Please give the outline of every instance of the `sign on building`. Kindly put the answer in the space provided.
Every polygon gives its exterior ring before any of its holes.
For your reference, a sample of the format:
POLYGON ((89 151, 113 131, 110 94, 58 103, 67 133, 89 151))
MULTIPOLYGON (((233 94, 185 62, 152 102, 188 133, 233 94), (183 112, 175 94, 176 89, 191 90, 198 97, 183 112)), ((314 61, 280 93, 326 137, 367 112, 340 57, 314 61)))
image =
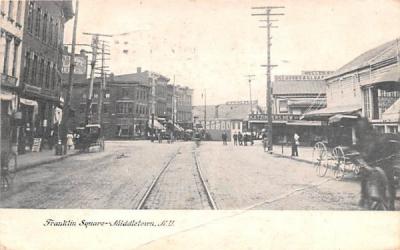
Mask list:
MULTIPOLYGON (((86 75, 87 67, 87 61, 85 56, 80 56, 76 55, 75 57, 75 61, 74 74, 79 75, 86 75)), ((70 69, 70 63, 71 57, 68 55, 63 55, 63 60, 62 73, 64 74, 68 74, 70 69)))

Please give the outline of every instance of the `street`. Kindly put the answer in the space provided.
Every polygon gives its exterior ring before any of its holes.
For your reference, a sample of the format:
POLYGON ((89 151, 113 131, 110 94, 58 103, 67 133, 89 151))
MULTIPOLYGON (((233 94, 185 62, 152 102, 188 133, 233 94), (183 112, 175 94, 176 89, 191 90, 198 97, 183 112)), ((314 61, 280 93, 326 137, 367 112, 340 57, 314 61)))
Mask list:
POLYGON ((193 142, 153 143, 146 141, 106 141, 106 151, 96 153, 80 154, 55 163, 43 165, 18 172, 9 191, 1 193, 0 202, 2 208, 51 208, 112 209, 136 209, 141 201, 144 209, 211 209, 206 192, 196 168, 194 152, 197 156, 197 161, 204 177, 204 183, 218 209, 279 209, 322 210, 359 210, 358 203, 360 187, 358 181, 354 180, 335 181, 331 176, 317 177, 313 165, 264 153, 260 145, 235 147, 231 143, 224 147, 221 142, 202 142, 198 149, 193 142), (164 168, 163 172, 150 192, 146 194, 156 178, 164 168))

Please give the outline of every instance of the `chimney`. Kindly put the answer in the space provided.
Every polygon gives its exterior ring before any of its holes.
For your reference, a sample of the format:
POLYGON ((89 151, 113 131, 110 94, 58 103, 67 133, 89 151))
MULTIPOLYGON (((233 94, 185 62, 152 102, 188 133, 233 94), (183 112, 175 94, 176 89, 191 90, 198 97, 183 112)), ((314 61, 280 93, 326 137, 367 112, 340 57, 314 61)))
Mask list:
POLYGON ((137 67, 137 73, 141 73, 141 67, 137 67))

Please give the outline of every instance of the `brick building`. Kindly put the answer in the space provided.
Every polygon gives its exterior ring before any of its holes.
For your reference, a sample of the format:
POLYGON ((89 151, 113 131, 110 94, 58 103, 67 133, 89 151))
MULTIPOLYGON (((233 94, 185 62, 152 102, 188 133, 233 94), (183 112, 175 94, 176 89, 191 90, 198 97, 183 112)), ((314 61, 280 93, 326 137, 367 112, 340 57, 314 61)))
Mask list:
POLYGON ((56 106, 61 106, 60 100, 61 94, 61 78, 62 54, 64 31, 64 24, 73 17, 72 1, 68 0, 62 1, 2 1, 2 6, 7 3, 11 6, 9 3, 14 2, 14 6, 17 11, 20 5, 17 3, 24 2, 25 5, 17 19, 23 20, 22 49, 21 54, 20 73, 18 91, 19 99, 18 108, 21 113, 21 125, 19 133, 19 153, 25 152, 25 145, 29 143, 29 138, 36 137, 46 138, 54 124, 54 114, 56 106))
MULTIPOLYGON (((150 86, 148 85, 126 79, 122 79, 118 76, 112 76, 106 79, 106 88, 104 92, 102 113, 103 121, 103 131, 105 138, 135 138, 145 136, 147 129, 149 117, 150 86)), ((84 126, 86 104, 89 88, 89 80, 82 81, 74 83, 72 97, 71 101, 74 112, 72 127, 84 126)), ((98 107, 99 91, 101 79, 96 78, 94 82, 92 105, 92 112, 91 123, 99 123, 98 107)))
POLYGON ((192 103, 193 89, 186 87, 181 86, 177 85, 179 86, 175 86, 176 109, 175 119, 177 124, 181 127, 185 129, 192 129, 193 127, 192 103))

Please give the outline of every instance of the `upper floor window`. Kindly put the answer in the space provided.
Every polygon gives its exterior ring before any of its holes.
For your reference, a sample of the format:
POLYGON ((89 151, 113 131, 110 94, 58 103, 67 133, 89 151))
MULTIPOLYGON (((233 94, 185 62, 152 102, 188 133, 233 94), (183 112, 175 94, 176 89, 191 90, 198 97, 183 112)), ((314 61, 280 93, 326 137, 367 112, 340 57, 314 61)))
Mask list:
POLYGON ((36 19, 35 34, 38 37, 40 37, 41 25, 41 8, 37 8, 36 19))
POLYGON ((42 38, 43 42, 47 42, 46 39, 47 41, 48 23, 48 14, 46 13, 44 13, 43 20, 42 36, 42 38))
POLYGON ((21 18, 22 6, 22 1, 20 0, 17 3, 17 11, 16 22, 19 24, 23 23, 22 22, 21 18))
POLYGON ((55 25, 54 40, 54 46, 56 46, 57 48, 59 40, 58 38, 59 28, 59 24, 58 21, 55 25))
POLYGON ((14 21, 14 12, 13 14, 14 8, 14 2, 15 1, 11 0, 9 2, 8 14, 8 18, 10 21, 14 21))
POLYGON ((28 31, 31 33, 33 33, 34 21, 34 5, 33 1, 30 1, 29 3, 28 16, 27 21, 28 31))
POLYGON ((50 44, 50 46, 53 42, 53 19, 54 18, 50 17, 50 21, 48 29, 49 29, 48 40, 48 44, 50 44))

